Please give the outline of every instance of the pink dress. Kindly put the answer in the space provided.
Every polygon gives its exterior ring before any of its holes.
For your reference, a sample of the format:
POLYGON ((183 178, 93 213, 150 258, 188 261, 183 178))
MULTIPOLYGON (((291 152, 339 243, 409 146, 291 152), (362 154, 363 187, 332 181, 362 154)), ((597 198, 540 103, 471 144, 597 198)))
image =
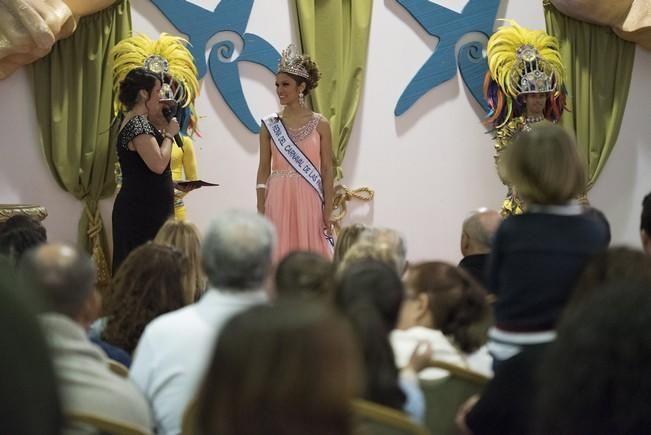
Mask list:
MULTIPOLYGON (((267 183, 267 194, 265 202, 265 214, 275 226, 278 238, 276 250, 274 254, 274 262, 278 262, 291 251, 302 250, 316 252, 328 258, 332 258, 332 248, 324 234, 322 203, 320 197, 313 187, 299 174, 292 167, 278 150, 271 139, 271 173, 267 183)), ((287 128, 288 133, 293 141, 317 169, 321 169, 320 136, 316 128, 321 116, 315 112, 312 119, 302 127, 298 129, 287 128)))

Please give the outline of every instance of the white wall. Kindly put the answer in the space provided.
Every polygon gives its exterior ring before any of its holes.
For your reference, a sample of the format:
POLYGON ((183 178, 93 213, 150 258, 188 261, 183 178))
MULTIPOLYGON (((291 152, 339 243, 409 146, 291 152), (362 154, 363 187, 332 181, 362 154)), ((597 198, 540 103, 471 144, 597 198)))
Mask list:
MULTIPOLYGON (((349 220, 391 227, 401 230, 407 236, 410 259, 439 258, 455 261, 459 259, 458 244, 460 224, 469 211, 480 206, 499 207, 504 191, 494 172, 491 141, 481 125, 481 112, 458 77, 428 93, 400 118, 394 118, 393 111, 397 100, 409 80, 430 55, 436 44, 394 0, 375 0, 374 5, 367 74, 362 101, 344 164, 346 186, 371 186, 377 193, 372 205, 351 204, 349 220)), ((0 126, 3 157, 0 163, 0 203, 38 203, 47 207, 51 216, 45 221, 51 239, 74 241, 81 207, 70 195, 60 190, 51 176, 39 149, 35 115, 25 71, 21 71, 0 84, 0 94, 5 103, 0 106, 0 126)), ((202 138, 196 139, 200 175, 204 179, 221 183, 221 187, 200 189, 187 197, 188 216, 202 228, 221 210, 233 207, 254 209, 258 138, 244 128, 229 110, 207 74, 202 83, 202 94, 197 104, 201 119, 202 138)), ((602 175, 590 195, 593 204, 603 210, 611 220, 614 242, 638 245, 639 201, 651 188, 651 171, 646 170, 651 162, 651 54, 638 49, 627 108, 618 142, 602 175)), ((257 1, 247 28, 280 48, 297 39, 291 2, 257 1)), ((261 67, 242 64, 240 68, 244 81, 244 90, 254 115, 258 118, 278 108, 273 91, 273 76, 261 67)), ((161 32, 177 33, 149 0, 132 0, 134 30, 154 37, 161 32)), ((529 27, 544 28, 541 2, 504 1, 500 13, 529 27)), ((438 2, 458 10, 463 5, 463 0, 448 0, 438 2)), ((110 225, 111 201, 102 204, 106 224, 110 225)), ((213 0, 195 0, 197 4, 213 8, 218 2, 213 0)))

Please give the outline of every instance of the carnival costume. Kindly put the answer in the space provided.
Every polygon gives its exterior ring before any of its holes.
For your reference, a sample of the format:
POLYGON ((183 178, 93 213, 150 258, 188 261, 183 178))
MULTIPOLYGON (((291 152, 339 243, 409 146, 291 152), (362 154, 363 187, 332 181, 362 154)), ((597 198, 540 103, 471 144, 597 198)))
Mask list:
MULTIPOLYGON (((171 83, 166 83, 161 91, 166 97, 175 99, 180 104, 176 115, 181 128, 180 132, 183 146, 179 146, 176 141, 172 146, 171 168, 173 181, 193 180, 198 178, 197 166, 192 137, 198 133, 196 112, 194 106, 194 102, 199 92, 199 84, 197 78, 197 73, 192 56, 186 46, 183 38, 177 37, 162 33, 158 40, 153 40, 142 34, 131 37, 120 42, 119 54, 115 52, 116 61, 114 79, 114 87, 119 87, 120 80, 124 78, 131 69, 144 66, 158 74, 163 74, 171 78, 171 83)), ((184 220, 186 215, 183 199, 187 193, 174 189, 174 214, 177 219, 184 220)), ((121 183, 120 168, 116 165, 116 177, 120 188, 121 183)), ((119 103, 116 102, 115 111, 119 110, 119 103)))
MULTIPOLYGON (((321 136, 316 129, 323 116, 315 112, 306 124, 296 129, 286 127, 279 115, 275 113, 262 120, 270 134, 271 160, 271 173, 266 184, 265 215, 275 226, 278 238, 273 261, 278 261, 291 251, 302 250, 316 252, 328 258, 332 257, 332 248, 324 232, 323 211, 323 192, 320 179, 321 157, 321 136), (282 138, 273 132, 283 131, 282 138)), ((297 53, 292 45, 282 53, 278 71, 308 79, 310 75, 304 65, 305 57, 297 53)))
MULTIPOLYGON (((117 150, 121 180, 121 187, 116 198, 113 209, 113 268, 114 274, 121 263, 134 248, 154 238, 159 229, 174 212, 174 192, 171 172, 169 165, 161 175, 151 171, 138 153, 128 148, 128 143, 140 134, 152 135, 161 146, 164 136, 150 121, 147 116, 137 115, 127 121, 117 135, 117 150)), ((171 109, 170 117, 175 115, 181 125, 185 125, 192 130, 196 130, 196 121, 193 114, 192 106, 198 91, 198 84, 195 67, 192 56, 185 46, 182 38, 162 34, 159 40, 152 40, 143 35, 138 35, 122 40, 113 48, 113 84, 116 97, 114 104, 117 125, 123 124, 118 98, 120 85, 131 70, 143 67, 160 77, 161 86, 160 95, 161 101, 169 102, 171 109)))
POLYGON ((530 30, 520 26, 512 20, 509 26, 501 26, 490 38, 487 45, 487 55, 489 67, 484 84, 484 96, 490 108, 487 121, 494 128, 495 138, 495 163, 501 180, 509 189, 501 211, 502 216, 522 213, 524 204, 500 173, 499 164, 502 153, 520 131, 527 128, 527 126, 545 119, 552 122, 558 122, 565 107, 566 91, 564 85, 564 70, 560 56, 558 42, 555 38, 540 30, 530 30), (544 93, 548 95, 542 118, 528 119, 522 95, 544 93))

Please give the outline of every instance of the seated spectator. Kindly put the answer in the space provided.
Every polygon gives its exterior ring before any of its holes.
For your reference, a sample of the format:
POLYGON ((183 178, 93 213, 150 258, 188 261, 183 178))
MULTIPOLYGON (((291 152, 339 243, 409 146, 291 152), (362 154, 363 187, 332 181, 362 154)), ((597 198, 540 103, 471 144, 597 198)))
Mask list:
POLYGON ((559 325, 557 340, 549 346, 540 366, 540 378, 537 411, 538 433, 564 435, 588 434, 593 435, 620 434, 647 434, 651 425, 651 378, 648 374, 649 359, 651 355, 651 282, 622 280, 612 282, 594 291, 571 310, 566 311, 559 325))
POLYGON ((277 298, 304 298, 317 299, 331 303, 334 299, 334 267, 331 262, 316 253, 304 251, 294 251, 281 260, 276 269, 275 278, 275 290, 277 298))
MULTIPOLYGON (((234 315, 254 305, 266 302, 268 298, 267 292, 263 287, 270 274, 275 235, 271 223, 256 213, 237 211, 224 212, 212 222, 202 243, 202 264, 210 286, 200 301, 176 311, 160 316, 146 327, 136 351, 130 374, 132 378, 148 398, 154 412, 157 435, 180 434, 183 413, 191 400, 196 396, 198 385, 209 363, 215 341, 224 324, 234 315)), ((258 346, 256 342, 249 346, 258 346)))
POLYGON ((187 282, 184 286, 187 292, 184 296, 184 303, 189 304, 195 302, 202 296, 206 289, 206 280, 201 267, 201 251, 199 231, 195 225, 186 221, 181 221, 174 219, 169 219, 161 228, 153 241, 159 244, 173 246, 187 257, 189 262, 189 272, 185 275, 187 282))
POLYGON ((585 191, 585 167, 572 137, 560 126, 546 122, 542 122, 521 133, 505 151, 501 161, 503 173, 527 206, 526 213, 510 216, 500 225, 495 236, 488 269, 490 290, 496 294, 495 313, 495 328, 490 329, 488 348, 495 360, 495 369, 503 361, 517 354, 524 347, 553 341, 555 324, 583 267, 591 255, 607 248, 608 238, 604 226, 589 215, 584 214, 582 208, 573 199, 585 191))
POLYGON ((26 251, 47 242, 47 234, 46 230, 39 221, 31 217, 24 215, 16 215, 6 220, 0 227, 0 255, 5 256, 11 260, 14 264, 18 263, 26 251))
POLYGON ((485 267, 491 248, 493 238, 498 227, 502 223, 502 218, 497 211, 483 209, 474 213, 463 222, 460 246, 463 257, 458 266, 469 272, 479 283, 485 286, 487 284, 485 267))
MULTIPOLYGON (((463 434, 489 434, 502 435, 535 433, 532 425, 533 417, 533 403, 538 394, 538 387, 536 372, 550 344, 544 343, 536 346, 529 346, 517 355, 503 362, 495 376, 485 388, 480 398, 476 397, 469 400, 459 412, 457 422, 463 434)), ((595 290, 609 284, 625 281, 651 283, 651 258, 638 251, 627 248, 612 248, 605 252, 599 253, 592 257, 579 277, 576 286, 564 311, 567 315, 583 304, 584 300, 594 294, 595 290)))
POLYGON ((60 435, 63 422, 63 418, 56 379, 49 351, 42 331, 30 306, 18 296, 25 293, 22 288, 16 292, 16 285, 13 281, 13 274, 5 264, 0 264, 0 347, 2 354, 0 361, 0 372, 3 378, 0 387, 0 432, 4 434, 39 435, 60 435))
POLYGON ((178 309, 184 306, 184 295, 188 294, 186 287, 188 271, 188 262, 186 257, 174 248, 149 242, 133 250, 123 262, 112 280, 110 292, 107 298, 105 325, 99 336, 104 340, 132 355, 146 326, 158 316, 178 309))
POLYGON ((418 422, 423 422, 425 409, 424 398, 419 386, 416 373, 423 369, 431 357, 431 349, 427 346, 414 353, 402 373, 395 363, 395 357, 389 341, 389 333, 396 327, 404 292, 402 282, 394 269, 380 262, 370 260, 355 263, 345 269, 339 280, 336 296, 336 305, 350 322, 362 353, 366 375, 365 384, 362 397, 367 400, 405 412, 418 422))
POLYGON ((640 224, 640 235, 644 251, 648 254, 651 254, 651 192, 644 197, 642 204, 642 210, 640 224))
POLYGON ((402 235, 397 231, 392 229, 379 227, 371 227, 361 233, 359 238, 359 242, 364 243, 368 243, 377 247, 385 249, 391 252, 397 262, 396 269, 399 275, 402 276, 406 270, 408 265, 406 257, 407 252, 406 243, 402 235))
MULTIPOLYGON (((119 424, 125 424, 147 433, 151 432, 152 423, 148 404, 138 390, 130 381, 112 373, 108 367, 108 360, 102 351, 88 340, 85 330, 96 317, 100 307, 100 298, 94 287, 96 272, 90 257, 67 246, 51 244, 39 247, 24 259, 20 272, 27 285, 43 297, 49 309, 39 317, 51 352, 65 415, 89 415, 107 419, 119 424)), ((79 425, 67 419, 64 433, 96 434, 96 429, 79 425)))
MULTIPOLYGON (((419 343, 425 341, 431 344, 435 359, 451 363, 492 377, 491 360, 484 345, 487 339, 487 331, 492 319, 491 309, 486 300, 486 292, 470 275, 460 268, 441 262, 427 262, 410 267, 406 276, 406 295, 403 301, 398 328, 391 333, 391 341, 396 357, 396 362, 399 367, 405 366, 419 343)), ((423 379, 433 379, 445 377, 448 373, 441 369, 429 368, 420 372, 419 377, 423 379)))
POLYGON ((243 435, 272 434, 277 435, 343 435, 352 434, 351 400, 358 395, 361 377, 358 354, 351 333, 345 322, 322 306, 282 302, 275 306, 257 306, 233 317, 223 328, 219 337, 197 399, 199 431, 204 434, 243 435))
POLYGON ((353 224, 343 228, 338 234, 334 250, 333 263, 336 268, 343 259, 346 253, 359 239, 363 232, 369 229, 366 225, 360 224, 353 224))

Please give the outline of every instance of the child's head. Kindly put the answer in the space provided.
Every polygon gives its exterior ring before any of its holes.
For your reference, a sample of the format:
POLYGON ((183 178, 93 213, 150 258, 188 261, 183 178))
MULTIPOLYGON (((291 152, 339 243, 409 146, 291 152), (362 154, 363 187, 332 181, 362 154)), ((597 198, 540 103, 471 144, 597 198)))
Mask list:
POLYGON ((506 150, 502 163, 505 177, 519 195, 529 202, 544 205, 565 203, 584 192, 586 185, 586 172, 584 163, 578 152, 575 141, 569 133, 560 126, 547 122, 542 122, 522 131, 506 150))

